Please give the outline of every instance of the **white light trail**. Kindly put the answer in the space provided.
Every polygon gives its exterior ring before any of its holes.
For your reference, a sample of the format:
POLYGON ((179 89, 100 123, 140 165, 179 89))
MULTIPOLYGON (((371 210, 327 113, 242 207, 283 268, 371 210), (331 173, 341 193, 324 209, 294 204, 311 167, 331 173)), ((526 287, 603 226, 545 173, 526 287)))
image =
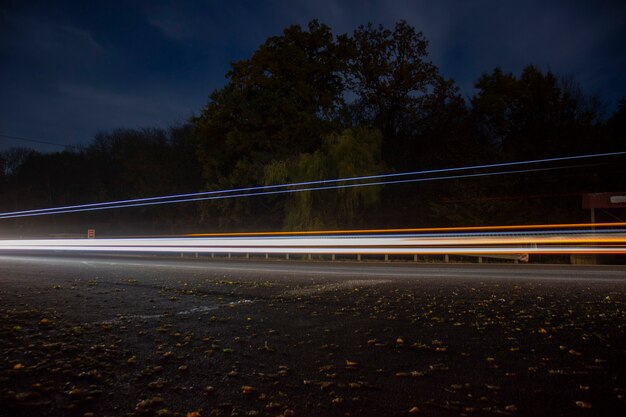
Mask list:
POLYGON ((287 253, 300 254, 463 254, 473 255, 545 253, 597 253, 626 254, 626 231, 600 234, 582 231, 575 235, 555 232, 551 235, 537 235, 511 236, 480 234, 449 236, 432 234, 422 237, 414 235, 408 236, 402 234, 379 236, 375 235, 309 236, 218 237, 136 238, 96 239, 47 239, 25 240, 0 240, 0 251, 69 251, 94 252, 195 253, 202 253, 283 254, 287 253))

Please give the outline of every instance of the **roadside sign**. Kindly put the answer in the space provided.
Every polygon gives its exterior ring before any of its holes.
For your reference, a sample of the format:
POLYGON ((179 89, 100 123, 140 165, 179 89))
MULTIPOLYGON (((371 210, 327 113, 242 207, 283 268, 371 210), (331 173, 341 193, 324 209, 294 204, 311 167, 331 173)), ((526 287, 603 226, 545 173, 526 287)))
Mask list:
POLYGON ((88 239, 92 239, 95 238, 95 229, 88 229, 87 232, 87 237, 88 239))
POLYGON ((582 208, 586 209, 603 208, 626 208, 626 192, 606 192, 602 193, 586 193, 582 195, 582 208))

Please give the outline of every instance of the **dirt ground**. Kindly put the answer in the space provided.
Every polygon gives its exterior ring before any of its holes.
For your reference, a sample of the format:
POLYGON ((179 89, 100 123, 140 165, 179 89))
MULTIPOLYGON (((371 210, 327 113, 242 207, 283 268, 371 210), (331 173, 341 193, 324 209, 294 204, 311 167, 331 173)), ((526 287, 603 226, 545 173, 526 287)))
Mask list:
POLYGON ((492 279, 430 277, 415 279, 317 275, 294 280, 287 276, 258 276, 250 272, 222 273, 198 270, 105 269, 15 268, 5 265, 0 272, 0 416, 385 416, 619 416, 626 415, 626 299, 624 282, 492 279))

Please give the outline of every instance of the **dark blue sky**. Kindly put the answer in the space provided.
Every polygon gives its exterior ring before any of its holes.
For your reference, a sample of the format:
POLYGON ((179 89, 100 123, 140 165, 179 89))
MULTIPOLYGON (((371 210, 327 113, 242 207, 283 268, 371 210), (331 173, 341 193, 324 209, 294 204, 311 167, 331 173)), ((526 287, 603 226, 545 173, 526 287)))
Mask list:
MULTIPOLYGON (((516 74, 529 63, 562 76, 573 76, 587 93, 597 93, 606 105, 606 115, 613 111, 620 98, 626 95, 626 1, 445 0, 431 1, 295 0, 239 1, 235 0, 173 1, 55 1, 1 0, 0 5, 0 134, 66 144, 87 144, 96 132, 121 127, 169 126, 200 112, 211 91, 224 85, 230 62, 247 58, 269 36, 280 34, 283 28, 291 24, 304 24, 315 18, 329 25, 336 34, 351 32, 359 25, 370 21, 391 28, 397 20, 405 19, 430 40, 430 57, 444 76, 453 78, 467 97, 473 93, 472 85, 481 74, 498 66, 516 74)), ((13 146, 31 146, 43 152, 61 149, 0 137, 0 150, 13 146)))

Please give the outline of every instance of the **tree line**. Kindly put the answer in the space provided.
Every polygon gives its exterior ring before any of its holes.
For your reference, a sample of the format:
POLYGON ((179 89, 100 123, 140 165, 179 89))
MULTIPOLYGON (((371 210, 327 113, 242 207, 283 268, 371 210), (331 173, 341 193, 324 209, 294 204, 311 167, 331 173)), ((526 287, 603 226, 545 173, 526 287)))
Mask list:
MULTIPOLYGON (((98 134, 87 147, 46 154, 19 148, 0 153, 0 210, 6 211, 182 193, 425 170, 625 150, 626 100, 622 100, 613 115, 603 115, 600 100, 583 92, 573 78, 562 78, 529 64, 519 75, 496 68, 484 73, 475 83, 475 90, 469 98, 428 59, 428 42, 424 35, 402 20, 391 29, 370 24, 359 26, 352 34, 334 35, 329 26, 313 20, 305 27, 290 25, 280 35, 268 38, 249 58, 232 63, 225 85, 211 93, 207 104, 192 119, 171 128, 119 129, 98 134)), ((137 233, 166 233, 193 230, 256 230, 465 225, 580 221, 585 214, 580 207, 581 192, 622 191, 626 177, 625 158, 614 157, 574 164, 570 168, 418 182, 395 185, 348 188, 184 204, 53 216, 53 220, 29 218, 11 222, 19 230, 45 226, 55 230, 73 230, 91 221, 116 234, 133 224, 137 233)))

